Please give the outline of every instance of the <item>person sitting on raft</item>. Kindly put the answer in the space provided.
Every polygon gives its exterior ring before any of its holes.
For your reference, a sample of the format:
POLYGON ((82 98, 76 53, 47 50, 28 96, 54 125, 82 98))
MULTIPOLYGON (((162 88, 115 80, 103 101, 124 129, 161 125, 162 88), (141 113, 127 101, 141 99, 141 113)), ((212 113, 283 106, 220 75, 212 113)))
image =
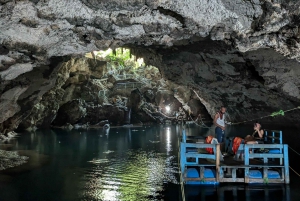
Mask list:
MULTIPOLYGON (((252 135, 248 135, 243 139, 240 137, 235 137, 233 141, 232 150, 234 154, 236 154, 241 143, 248 144, 254 144, 263 143, 263 139, 264 131, 261 127, 261 124, 257 122, 257 123, 254 124, 254 130, 255 130, 253 134, 252 135)), ((252 149, 249 149, 249 152, 252 153, 252 149)))
POLYGON ((254 130, 255 130, 253 134, 251 135, 247 135, 245 138, 245 143, 248 144, 255 144, 262 143, 263 141, 264 130, 261 128, 261 124, 257 122, 258 123, 254 123, 254 130))

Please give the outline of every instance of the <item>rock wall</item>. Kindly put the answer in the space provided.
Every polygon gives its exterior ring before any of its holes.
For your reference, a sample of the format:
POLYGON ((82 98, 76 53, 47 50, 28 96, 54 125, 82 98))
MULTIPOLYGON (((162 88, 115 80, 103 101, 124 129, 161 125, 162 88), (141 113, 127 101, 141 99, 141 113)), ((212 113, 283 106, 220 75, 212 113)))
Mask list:
MULTIPOLYGON (((232 119, 236 121, 262 116, 275 110, 289 108, 299 105, 299 34, 299 9, 300 2, 291 0, 268 0, 264 1, 254 0, 227 0, 205 1, 183 0, 114 0, 109 2, 102 0, 49 0, 45 1, 35 0, 12 1, 0 0, 0 101, 0 113, 3 114, 0 120, 0 131, 14 130, 22 122, 23 127, 29 127, 47 125, 53 120, 59 107, 53 100, 58 100, 62 103, 75 98, 84 89, 70 88, 64 83, 68 76, 58 72, 62 69, 60 63, 69 61, 71 57, 80 57, 89 51, 125 46, 130 47, 146 59, 148 63, 159 68, 164 78, 180 85, 186 85, 196 90, 207 111, 212 115, 221 104, 227 105, 232 119), (54 110, 46 110, 48 104, 56 105, 54 110)), ((268 120, 279 122, 286 121, 292 123, 298 116, 293 113, 287 117, 268 120)), ((72 81, 87 79, 83 73, 72 81)), ((184 96, 177 100, 184 105, 184 96)), ((64 66, 66 75, 71 70, 64 66)), ((95 97, 91 94, 86 94, 91 100, 95 97)), ((95 77, 101 75, 94 70, 95 77)))
POLYGON ((271 49, 263 49, 242 53, 222 42, 217 42, 208 39, 196 42, 192 45, 179 47, 171 49, 156 49, 135 48, 134 52, 139 55, 144 57, 147 62, 160 67, 160 71, 163 77, 170 81, 175 82, 184 86, 188 86, 196 92, 192 94, 196 100, 199 94, 202 103, 211 115, 212 118, 221 105, 225 105, 227 107, 230 120, 234 122, 244 121, 254 119, 268 123, 272 122, 292 124, 296 124, 297 120, 300 116, 297 112, 287 113, 285 117, 281 117, 260 119, 259 118, 280 110, 287 110, 299 106, 299 81, 294 75, 298 75, 299 67, 299 63, 295 60, 288 59, 271 49))

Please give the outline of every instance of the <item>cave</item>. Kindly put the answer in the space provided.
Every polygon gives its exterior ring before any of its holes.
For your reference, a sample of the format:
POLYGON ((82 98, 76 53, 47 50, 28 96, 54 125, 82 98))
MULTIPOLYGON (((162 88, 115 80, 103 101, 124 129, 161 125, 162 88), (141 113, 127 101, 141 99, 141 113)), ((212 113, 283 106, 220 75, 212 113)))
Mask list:
POLYGON ((104 125, 120 127, 155 125, 182 125, 189 122, 199 126, 211 125, 216 114, 222 106, 226 106, 228 121, 238 124, 245 122, 249 125, 257 121, 269 126, 299 126, 300 77, 300 51, 299 8, 300 2, 287 0, 278 1, 238 0, 199 1, 187 0, 178 1, 140 0, 78 0, 16 1, 0 0, 0 139, 9 139, 13 132, 22 133, 40 131, 51 132, 56 129, 62 129, 62 132, 89 128, 102 129, 104 125))
MULTIPOLYGON (((61 9, 51 13, 56 1, 44 2, 38 1, 20 2, 16 4, 3 0, 1 7, 5 14, 13 8, 33 12, 29 15, 17 16, 15 23, 21 26, 4 28, 1 37, 1 109, 0 130, 3 134, 16 129, 39 128, 51 126, 61 106, 67 102, 67 93, 71 93, 72 81, 79 74, 81 82, 89 85, 89 79, 101 79, 98 71, 93 69, 93 65, 103 66, 105 62, 92 57, 83 59, 86 54, 109 49, 128 48, 132 54, 138 58, 143 58, 146 65, 157 67, 161 77, 168 85, 168 90, 176 92, 175 98, 188 114, 192 114, 190 119, 196 119, 200 109, 207 121, 211 121, 218 108, 222 105, 227 105, 231 122, 238 122, 244 119, 255 119, 281 109, 286 110, 296 107, 300 97, 298 75, 298 54, 296 50, 298 33, 296 17, 292 19, 288 25, 278 26, 275 36, 270 25, 263 29, 263 25, 269 23, 271 12, 278 12, 275 5, 266 2, 262 5, 245 2, 241 5, 222 1, 222 16, 227 12, 232 14, 235 7, 243 10, 251 7, 250 16, 255 16, 252 20, 240 12, 242 23, 241 27, 237 27, 240 21, 219 22, 218 18, 204 19, 201 13, 189 18, 191 12, 184 9, 177 10, 154 2, 130 1, 123 4, 116 1, 109 3, 93 1, 81 1, 77 3, 86 9, 100 12, 104 7, 111 9, 111 16, 97 15, 88 17, 81 13, 75 18, 63 13, 65 9, 75 9, 70 2, 60 3, 61 9), (73 70, 81 62, 86 64, 94 73, 79 73, 84 70, 73 70), (190 111, 189 102, 200 106, 190 111), (151 16, 152 20, 148 22, 139 20, 151 16), (24 39, 19 39, 17 33, 21 33, 24 39), (190 91, 186 94, 180 94, 180 91, 190 91), (280 45, 276 45, 273 41, 280 41, 280 45), (50 26, 45 25, 45 21, 49 22, 50 26), (136 9, 140 11, 133 15, 136 9), (53 44, 60 39, 59 43, 53 44)), ((298 114, 294 113, 285 118, 264 119, 263 122, 272 122, 294 124, 298 114)), ((3 15, 3 27, 15 13, 3 15)), ((139 113, 134 105, 132 111, 134 124, 138 118, 134 116, 139 113)), ((162 121, 148 115, 144 120, 157 122, 162 121)), ((283 3, 282 6, 293 10, 289 3, 283 3)), ((146 101, 152 102, 142 90, 143 97, 146 101)), ((192 3, 189 8, 198 8, 196 3, 192 3)), ((199 8, 206 10, 208 3, 199 8)), ((185 5, 186 1, 175 5, 185 5)), ((80 120, 86 124, 89 120, 80 120)), ((120 125, 125 122, 113 122, 120 125)), ((94 101, 86 100, 88 104, 94 101)), ((278 23, 282 19, 278 17, 278 23)))

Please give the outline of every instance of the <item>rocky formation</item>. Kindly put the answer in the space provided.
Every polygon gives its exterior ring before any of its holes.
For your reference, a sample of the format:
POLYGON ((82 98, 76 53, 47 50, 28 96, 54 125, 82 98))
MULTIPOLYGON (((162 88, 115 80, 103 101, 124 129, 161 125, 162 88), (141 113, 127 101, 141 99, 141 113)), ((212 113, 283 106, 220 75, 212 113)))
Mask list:
POLYGON ((27 162, 28 161, 28 157, 24 156, 19 156, 17 152, 15 151, 8 151, 0 150, 0 170, 4 170, 5 169, 10 168, 21 165, 27 162))
MULTIPOLYGON (((175 89, 170 85, 187 86, 198 94, 199 98, 190 90, 192 99, 200 101, 212 117, 220 105, 227 105, 232 122, 263 116, 279 109, 289 109, 299 105, 299 43, 299 2, 290 0, 248 0, 227 0, 205 1, 183 0, 120 0, 104 1, 70 0, 66 1, 54 0, 43 1, 35 0, 14 1, 0 0, 0 75, 1 79, 0 94, 0 132, 6 132, 18 128, 48 127, 54 119, 61 105, 82 96, 91 103, 98 98, 95 94, 88 92, 92 85, 96 90, 98 86, 89 79, 100 78, 107 73, 102 68, 103 64, 93 65, 100 70, 80 69, 84 66, 76 59, 91 51, 123 46, 130 47, 133 53, 144 58, 148 64, 158 67, 162 76, 169 84, 167 89, 184 108, 189 111, 190 101, 180 88, 175 89)), ((296 113, 291 113, 285 118, 265 119, 266 121, 291 123, 300 116, 296 113)), ((142 91, 148 102, 161 101, 152 95, 150 91, 142 91)), ((110 102, 113 100, 98 100, 104 102, 110 102)), ((99 62, 94 60, 80 62, 99 62)))

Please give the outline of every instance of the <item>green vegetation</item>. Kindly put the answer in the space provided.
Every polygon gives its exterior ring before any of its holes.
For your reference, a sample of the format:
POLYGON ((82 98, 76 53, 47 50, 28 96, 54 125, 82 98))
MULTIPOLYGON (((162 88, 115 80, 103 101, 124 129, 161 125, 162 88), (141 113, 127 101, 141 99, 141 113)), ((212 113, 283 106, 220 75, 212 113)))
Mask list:
POLYGON ((143 59, 141 58, 138 59, 136 56, 132 55, 130 49, 124 48, 117 48, 113 50, 111 49, 109 49, 105 51, 97 51, 96 53, 96 57, 102 60, 108 61, 112 67, 118 70, 127 69, 136 69, 140 67, 145 65, 143 59))

